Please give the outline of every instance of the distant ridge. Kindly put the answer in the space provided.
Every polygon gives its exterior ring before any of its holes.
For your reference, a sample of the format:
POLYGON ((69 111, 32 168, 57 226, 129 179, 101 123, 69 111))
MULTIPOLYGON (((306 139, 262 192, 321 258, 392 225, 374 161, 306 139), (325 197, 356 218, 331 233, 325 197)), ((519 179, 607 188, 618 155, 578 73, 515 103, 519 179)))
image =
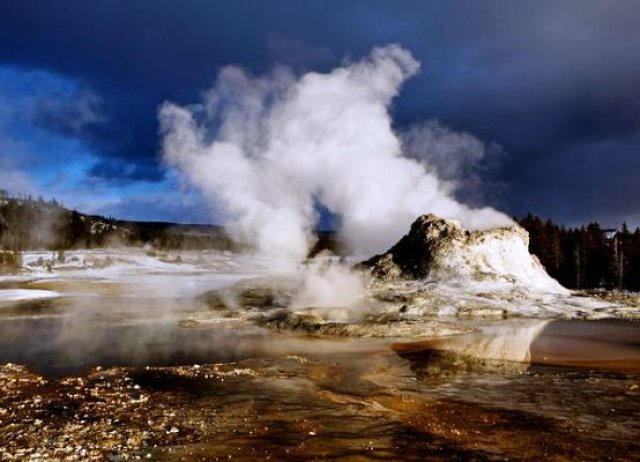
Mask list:
MULTIPOLYGON (((0 250, 49 250, 91 248, 110 246, 141 246, 148 245, 158 249, 175 250, 200 250, 211 249, 237 251, 246 248, 232 239, 222 225, 200 224, 185 224, 161 221, 146 221, 124 220, 98 215, 90 215, 66 208, 55 200, 34 199, 30 197, 11 197, 0 190, 0 250)), ((342 247, 338 241, 337 233, 330 231, 317 231, 318 240, 310 252, 310 258, 325 250, 339 254, 342 247)))
POLYGON ((41 198, 17 198, 2 194, 0 198, 0 249, 15 250, 90 248, 114 245, 149 246, 166 249, 211 249, 234 250, 239 246, 227 235, 223 226, 200 224, 182 224, 167 222, 122 220, 96 215, 91 215, 68 209, 54 200, 46 201, 41 198))

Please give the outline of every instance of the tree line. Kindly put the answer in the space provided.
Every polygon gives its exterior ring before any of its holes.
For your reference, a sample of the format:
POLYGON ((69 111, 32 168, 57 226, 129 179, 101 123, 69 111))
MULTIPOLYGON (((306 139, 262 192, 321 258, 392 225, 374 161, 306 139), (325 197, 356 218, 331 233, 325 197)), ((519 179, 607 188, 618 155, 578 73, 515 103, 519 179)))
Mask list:
POLYGON ((536 255, 549 274, 566 287, 576 289, 588 289, 601 288, 640 291, 640 228, 631 231, 625 223, 619 230, 602 229, 599 223, 591 223, 585 226, 573 228, 559 225, 550 220, 544 221, 535 215, 529 214, 517 222, 528 231, 530 236, 529 249, 532 254, 536 255))
MULTIPOLYGON (((45 200, 41 197, 35 199, 29 196, 11 197, 0 189, 0 268, 19 265, 19 252, 25 250, 45 249, 53 250, 102 247, 112 245, 141 245, 150 244, 156 249, 178 250, 214 248, 228 250, 239 250, 239 245, 231 240, 220 227, 205 225, 178 225, 170 223, 144 222, 131 222, 105 217, 87 215, 65 208, 54 199, 45 200)), ((529 251, 536 255, 549 274, 566 287, 574 289, 589 289, 598 288, 640 291, 640 227, 632 231, 625 224, 618 230, 606 230, 596 223, 574 228, 559 225, 550 220, 544 221, 539 217, 529 214, 517 222, 530 233, 529 251)), ((311 255, 323 249, 329 249, 338 252, 341 246, 335 232, 318 233, 318 241, 311 255)))
POLYGON ((108 217, 88 215, 72 210, 67 209, 54 199, 48 200, 26 196, 22 197, 11 197, 0 189, 0 251, 5 251, 5 258, 9 258, 7 252, 18 252, 26 250, 54 250, 83 249, 110 246, 142 246, 147 244, 162 250, 218 249, 227 250, 233 249, 236 244, 229 239, 221 227, 212 225, 185 225, 155 222, 138 222, 118 220, 108 217))

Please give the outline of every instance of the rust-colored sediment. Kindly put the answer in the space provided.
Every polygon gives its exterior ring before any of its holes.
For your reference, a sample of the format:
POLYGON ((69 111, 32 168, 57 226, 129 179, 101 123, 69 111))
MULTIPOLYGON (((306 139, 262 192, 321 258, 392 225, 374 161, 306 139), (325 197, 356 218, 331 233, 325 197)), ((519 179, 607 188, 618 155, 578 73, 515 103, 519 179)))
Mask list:
POLYGON ((494 408, 448 399, 439 399, 393 386, 395 370, 383 361, 349 368, 334 363, 294 357, 273 361, 250 360, 239 363, 176 367, 95 369, 80 376, 48 380, 31 372, 23 366, 11 365, 0 366, 0 460, 123 460, 141 458, 156 460, 353 460, 584 460, 637 460, 640 450, 638 442, 602 440, 588 428, 526 412, 494 408))

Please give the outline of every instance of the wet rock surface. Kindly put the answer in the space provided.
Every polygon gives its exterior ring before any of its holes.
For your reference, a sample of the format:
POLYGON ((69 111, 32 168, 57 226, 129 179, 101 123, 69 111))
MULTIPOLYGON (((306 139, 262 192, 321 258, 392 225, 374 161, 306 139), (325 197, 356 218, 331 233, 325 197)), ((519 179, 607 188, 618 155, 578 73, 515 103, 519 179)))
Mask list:
POLYGON ((452 322, 432 320, 409 320, 400 313, 384 313, 366 316, 361 322, 337 322, 327 321, 319 316, 310 313, 283 311, 261 318, 260 325, 273 329, 285 331, 295 331, 324 336, 375 338, 395 338, 410 341, 423 337, 445 336, 471 332, 473 328, 452 322))
POLYGON ((240 282, 224 288, 208 291, 198 296, 197 300, 214 312, 223 313, 230 317, 245 314, 252 311, 261 312, 288 307, 292 299, 294 292, 301 282, 288 278, 263 277, 240 282))
POLYGON ((31 373, 23 366, 9 365, 0 367, 0 387, 2 394, 0 401, 0 439, 2 443, 2 460, 106 460, 115 454, 119 459, 140 458, 149 454, 149 448, 160 445, 165 446, 193 441, 198 438, 199 427, 174 407, 174 394, 153 393, 153 398, 135 382, 128 370, 122 369, 96 370, 88 375, 48 381, 42 377, 31 373))
POLYGON ((458 367, 450 361, 418 354, 382 352, 352 355, 348 351, 328 357, 288 356, 270 360, 251 359, 235 363, 165 367, 95 369, 85 374, 50 380, 32 373, 23 366, 7 365, 0 367, 0 457, 4 460, 265 460, 475 460, 636 460, 640 430, 637 419, 640 415, 638 380, 632 376, 533 370, 483 369, 481 365, 458 367), (594 419, 594 413, 609 413, 613 419, 594 419), (597 400, 597 404, 585 403, 584 397, 597 400))
MULTIPOLYGON (((236 318, 273 330, 295 332, 329 337, 402 338, 409 340, 423 337, 442 336, 466 333, 474 329, 453 320, 441 320, 412 311, 411 304, 417 300, 415 290, 402 295, 396 291, 384 292, 372 292, 371 308, 364 307, 357 309, 346 307, 317 307, 293 308, 289 305, 296 291, 296 282, 288 279, 265 278, 246 281, 220 290, 210 291, 199 298, 214 314, 226 318, 236 318)), ((199 325, 193 322, 193 327, 199 325)))

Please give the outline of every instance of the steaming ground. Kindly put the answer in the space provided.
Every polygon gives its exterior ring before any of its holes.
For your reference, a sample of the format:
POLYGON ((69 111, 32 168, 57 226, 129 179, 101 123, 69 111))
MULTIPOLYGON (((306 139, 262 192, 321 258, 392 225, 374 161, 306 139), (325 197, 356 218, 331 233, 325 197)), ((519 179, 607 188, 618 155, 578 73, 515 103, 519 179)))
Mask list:
POLYGON ((468 272, 459 277, 436 281, 432 279, 382 279, 369 276, 366 271, 352 271, 353 262, 327 256, 299 264, 298 269, 274 272, 272 262, 257 257, 218 251, 167 253, 146 249, 119 248, 68 252, 62 256, 46 252, 26 252, 22 275, 0 277, 0 324, 6 342, 0 360, 27 362, 54 373, 107 364, 115 365, 222 361, 264 355, 293 353, 319 347, 298 340, 309 335, 327 340, 351 338, 370 339, 379 342, 412 342, 462 335, 458 347, 448 342, 446 348, 468 354, 472 351, 463 335, 483 331, 487 341, 482 348, 476 346, 474 356, 526 362, 528 349, 546 323, 555 319, 639 318, 640 308, 573 294, 550 283, 533 286, 494 277, 471 281, 468 272), (541 320, 540 329, 526 329, 524 324, 497 329, 506 335, 489 334, 492 322, 500 326, 504 319, 541 320), (34 342, 32 332, 35 328, 41 340, 34 342))
POLYGON ((272 263, 260 258, 221 252, 165 253, 147 249, 98 249, 66 252, 63 263, 55 253, 26 252, 22 275, 0 277, 0 365, 0 384, 0 458, 8 460, 124 460, 140 458, 163 461, 270 458, 276 460, 336 459, 447 460, 543 460, 550 453, 569 459, 597 460, 637 453, 640 434, 638 326, 632 323, 557 321, 566 318, 632 317, 640 310, 559 291, 534 291, 503 281, 371 280, 329 256, 288 271, 274 272, 272 263))
MULTIPOLYGON (((101 296, 105 295, 189 301, 208 291, 231 286, 246 279, 245 287, 266 286, 272 289, 277 297, 279 289, 288 296, 279 307, 304 312, 315 309, 327 321, 355 321, 372 314, 392 313, 401 307, 407 318, 432 318, 491 317, 578 318, 593 319, 609 317, 632 316, 636 313, 632 308, 571 293, 563 289, 534 290, 525 285, 485 280, 470 284, 468 280, 370 280, 350 269, 352 262, 340 263, 336 257, 323 257, 310 264, 300 264, 296 270, 273 272, 271 261, 250 256, 218 251, 166 253, 142 249, 126 248, 66 252, 63 263, 52 252, 25 252, 23 259, 24 269, 19 276, 0 276, 0 302, 7 302, 54 297, 101 296)), ((238 306, 238 316, 243 317, 242 306, 238 306)), ((230 295, 236 289, 227 289, 230 295)))
MULTIPOLYGON (((25 252, 23 273, 18 276, 5 276, 0 279, 0 317, 5 320, 58 319, 55 336, 65 348, 73 348, 73 340, 91 340, 88 350, 98 350, 104 345, 92 339, 105 337, 112 324, 139 326, 140 341, 137 348, 143 358, 147 356, 146 343, 157 344, 160 339, 169 339, 161 350, 170 358, 173 330, 178 329, 178 337, 187 335, 183 330, 221 327, 212 342, 226 342, 227 329, 239 328, 265 337, 261 349, 272 349, 269 331, 297 335, 312 335, 333 338, 353 337, 387 339, 405 342, 468 333, 477 330, 479 321, 518 318, 549 320, 556 319, 639 318, 640 308, 575 294, 542 280, 538 286, 498 278, 471 281, 467 272, 458 278, 429 279, 375 278, 362 271, 352 271, 353 261, 343 262, 328 256, 300 264, 296 270, 273 271, 271 262, 258 257, 217 251, 165 253, 152 250, 124 248, 66 252, 63 262, 56 254, 45 252, 25 252)), ((197 351, 208 351, 201 347, 202 337, 195 341, 197 351)), ((513 358, 524 357, 520 345, 513 358)), ((247 351, 246 343, 242 341, 239 350, 247 351)), ((234 353, 232 345, 222 349, 234 353)))

